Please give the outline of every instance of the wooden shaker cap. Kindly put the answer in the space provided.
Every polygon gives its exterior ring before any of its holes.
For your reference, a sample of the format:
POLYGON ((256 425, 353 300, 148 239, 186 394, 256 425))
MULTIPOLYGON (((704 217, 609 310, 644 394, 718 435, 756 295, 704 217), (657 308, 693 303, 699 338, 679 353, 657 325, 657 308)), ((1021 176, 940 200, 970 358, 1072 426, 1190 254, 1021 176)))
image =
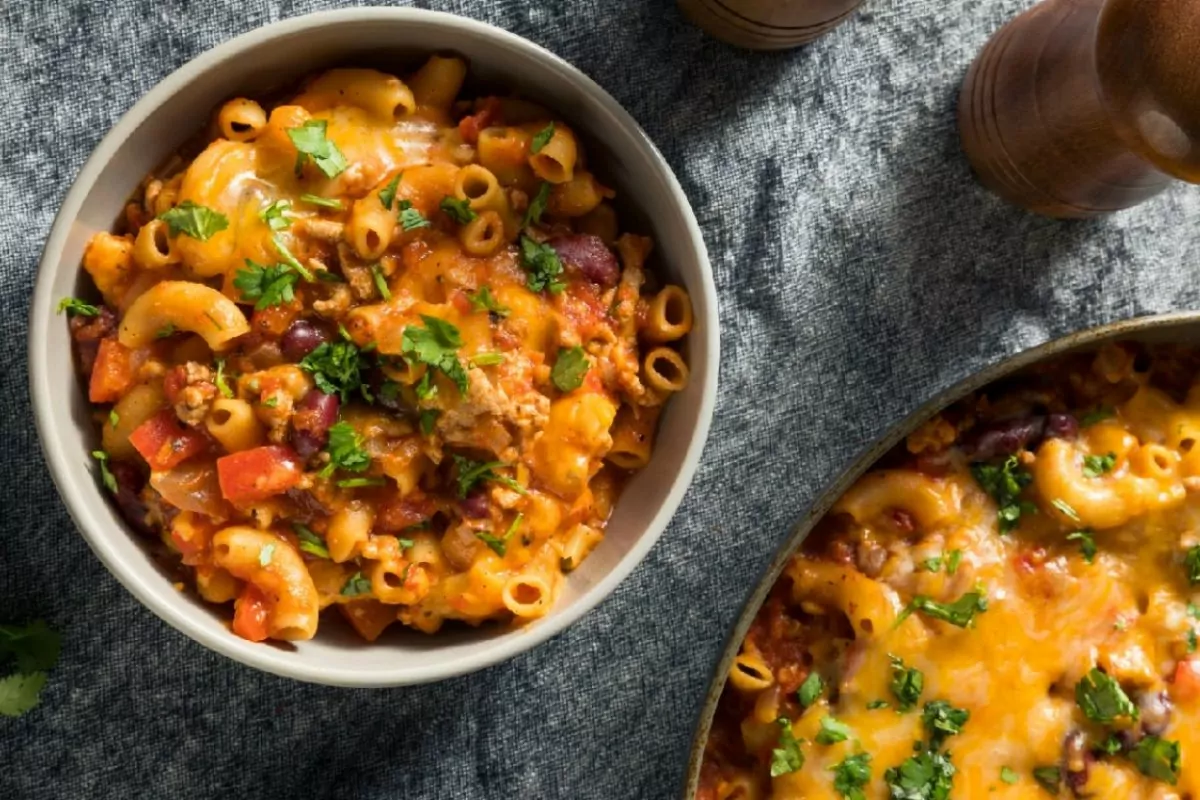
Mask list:
POLYGON ((731 44, 751 49, 765 50, 790 48, 804 44, 824 34, 848 18, 863 0, 678 0, 680 8, 690 20, 710 34, 731 44))
POLYGON ((1200 65, 1196 56, 1200 49, 1200 0, 1108 0, 1101 11, 1096 38, 1096 63, 1101 91, 1118 134, 1137 154, 1170 175, 1194 183, 1200 183, 1200 65))

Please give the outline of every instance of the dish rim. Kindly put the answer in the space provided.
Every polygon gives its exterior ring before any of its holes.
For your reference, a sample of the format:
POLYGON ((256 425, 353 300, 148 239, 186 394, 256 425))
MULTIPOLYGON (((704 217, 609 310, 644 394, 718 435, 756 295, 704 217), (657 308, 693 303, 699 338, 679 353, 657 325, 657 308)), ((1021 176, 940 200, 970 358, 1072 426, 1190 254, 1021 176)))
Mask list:
POLYGON ((728 672, 753 619, 786 566, 818 523, 844 492, 882 457, 935 414, 985 386, 1044 360, 1109 341, 1160 329, 1187 325, 1200 326, 1200 311, 1177 311, 1122 319, 1069 333, 1015 353, 978 370, 936 394, 893 425, 879 438, 862 450, 817 496, 780 545, 745 601, 726 637, 713 669, 693 730, 682 788, 681 800, 693 800, 698 785, 704 754, 716 708, 724 689, 728 672))
POLYGON ((80 168, 54 217, 39 261, 29 312, 28 370, 30 400, 42 455, 58 494, 78 531, 112 576, 158 618, 204 647, 253 668, 302 681, 348 687, 385 687, 426 683, 470 673, 516 657, 568 629, 607 598, 641 564, 674 517, 695 476, 710 430, 716 402, 720 358, 719 307, 711 263, 703 236, 690 203, 667 160, 628 111, 599 84, 564 59, 532 41, 485 22, 440 11, 372 6, 315 12, 270 23, 241 34, 200 53, 163 78, 122 115, 80 168), (114 536, 133 536, 124 525, 111 532, 102 522, 91 519, 78 493, 99 490, 94 483, 83 486, 72 476, 66 459, 80 455, 64 447, 55 423, 73 428, 64 404, 56 400, 46 366, 51 355, 46 332, 56 319, 52 284, 60 263, 71 229, 95 182, 118 149, 166 102, 198 78, 275 40, 300 34, 319 36, 319 28, 381 21, 438 26, 469 33, 537 60, 544 71, 564 73, 598 114, 609 116, 616 128, 624 129, 657 167, 664 188, 678 209, 688 237, 687 252, 695 257, 696 266, 687 290, 702 293, 708 313, 690 335, 702 337, 708 355, 696 407, 697 422, 669 489, 641 532, 613 567, 572 604, 556 606, 551 617, 492 640, 493 644, 469 656, 419 667, 403 667, 402 657, 396 669, 359 675, 351 662, 336 667, 293 658, 275 648, 246 642, 227 631, 200 624, 198 611, 175 606, 156 595, 151 583, 165 580, 165 576, 125 566, 111 544, 114 536))

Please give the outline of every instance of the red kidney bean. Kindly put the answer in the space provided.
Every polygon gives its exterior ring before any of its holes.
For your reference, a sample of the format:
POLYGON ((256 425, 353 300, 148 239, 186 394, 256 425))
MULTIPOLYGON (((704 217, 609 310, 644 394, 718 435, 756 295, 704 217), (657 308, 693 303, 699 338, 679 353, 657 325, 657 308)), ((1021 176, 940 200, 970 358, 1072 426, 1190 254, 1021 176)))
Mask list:
POLYGON ((327 394, 317 389, 312 389, 301 399, 292 418, 293 429, 290 438, 291 444, 302 458, 308 458, 322 448, 327 440, 329 428, 336 422, 340 404, 337 396, 327 394))
POLYGON ((396 391, 383 392, 383 388, 389 380, 380 368, 372 368, 367 374, 367 382, 375 399, 376 404, 391 411, 415 414, 416 408, 408 404, 405 400, 403 393, 396 391))
POLYGON ((1166 692, 1145 692, 1138 697, 1138 705, 1142 727, 1145 732, 1152 735, 1162 735, 1170 725, 1173 706, 1166 692))
POLYGON ((110 461, 109 468, 115 479, 118 487, 114 500, 122 516, 131 527, 141 535, 154 535, 151 528, 146 522, 147 508, 139 496, 146 484, 145 476, 139 468, 129 462, 119 461, 110 461))
POLYGON ((1083 788, 1087 783, 1091 764, 1095 759, 1094 755, 1087 750, 1084 733, 1079 730, 1075 730, 1068 734, 1064 741, 1064 763, 1066 768, 1065 775, 1066 782, 1073 791, 1077 791, 1083 788))
POLYGON ((330 341, 331 337, 329 333, 322 328, 305 319, 297 319, 290 325, 281 338, 280 345, 284 357, 290 362, 298 362, 323 343, 330 341))
POLYGON ((1041 416, 1032 416, 988 424, 977 430, 964 442, 963 449, 972 460, 986 461, 1002 455, 1010 455, 1032 446, 1041 440, 1046 426, 1046 418, 1041 416))
POLYGON ((1046 418, 1045 437, 1051 438, 1074 439, 1078 434, 1079 426, 1075 417, 1069 414, 1051 414, 1046 418))
POLYGON ((464 516, 474 518, 482 518, 488 516, 489 506, 489 501, 485 492, 480 491, 471 493, 464 499, 460 501, 459 506, 464 516))
POLYGON ((619 277, 620 271, 616 258, 600 238, 589 234, 573 234, 554 237, 549 242, 565 265, 578 270, 588 280, 606 288, 615 286, 619 277))

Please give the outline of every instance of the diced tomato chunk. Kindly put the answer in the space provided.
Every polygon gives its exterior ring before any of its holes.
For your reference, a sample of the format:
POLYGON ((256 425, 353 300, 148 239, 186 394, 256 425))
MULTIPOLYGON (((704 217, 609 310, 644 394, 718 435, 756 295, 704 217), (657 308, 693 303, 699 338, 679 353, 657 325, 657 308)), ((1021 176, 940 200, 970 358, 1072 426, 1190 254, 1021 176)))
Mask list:
POLYGON ((302 477, 301 459, 290 447, 276 445, 269 445, 235 453, 217 459, 218 478, 223 496, 229 501, 235 503, 246 503, 259 501, 284 492, 296 485, 302 477))
POLYGON ((170 409, 165 409, 140 425, 130 434, 129 441, 155 471, 167 471, 207 449, 207 440, 204 435, 192 429, 183 427, 170 409))
POLYGON ((1194 701, 1200 698, 1200 658, 1193 656, 1179 661, 1175 670, 1173 695, 1179 700, 1186 701, 1194 701))
POLYGON ((134 377, 131 351, 114 338, 106 338, 100 342, 89 382, 89 400, 94 403, 111 403, 119 399, 132 385, 134 377))
POLYGON ((489 97, 484 100, 484 104, 481 110, 474 114, 463 118, 459 124, 459 132, 464 142, 474 145, 478 142, 479 133, 484 129, 498 122, 501 115, 501 106, 499 98, 489 97))
POLYGON ((235 610, 232 628, 234 633, 243 638, 255 642, 261 642, 268 637, 268 621, 270 614, 269 599, 262 591, 248 582, 235 602, 235 610))

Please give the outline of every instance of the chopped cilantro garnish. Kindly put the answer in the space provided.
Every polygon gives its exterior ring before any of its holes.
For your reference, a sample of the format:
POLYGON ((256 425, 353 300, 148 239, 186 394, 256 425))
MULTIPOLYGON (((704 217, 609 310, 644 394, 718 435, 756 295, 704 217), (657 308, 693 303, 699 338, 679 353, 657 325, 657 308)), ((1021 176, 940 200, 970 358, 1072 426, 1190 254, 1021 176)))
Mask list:
POLYGON ((155 333, 155 339, 163 339, 168 338, 177 332, 177 328, 174 323, 168 322, 155 333))
POLYGON ((399 211, 398 218, 403 230, 408 231, 428 227, 432 224, 423 216, 419 210, 413 207, 411 201, 406 199, 399 201, 398 206, 399 211))
POLYGON ((953 603, 945 604, 935 601, 924 595, 916 595, 897 619, 897 626, 915 611, 920 611, 933 618, 961 627, 969 627, 973 623, 976 613, 986 611, 988 607, 987 599, 979 590, 966 593, 953 603))
POLYGON ((441 412, 437 409, 422 409, 419 413, 419 428, 424 435, 429 436, 434 432, 436 423, 441 412))
POLYGON ((539 223, 548 203, 551 190, 551 184, 543 181, 536 194, 530 202, 522 221, 522 228, 539 223))
POLYGON ((935 573, 941 570, 943 563, 943 557, 939 556, 935 556, 924 560, 919 565, 919 569, 926 571, 935 573))
POLYGON ((537 132, 532 138, 530 145, 530 151, 533 155, 539 153, 553 137, 555 130, 555 123, 552 121, 542 129, 537 132))
POLYGON ((360 488, 367 487, 382 486, 386 484, 386 479, 382 477, 359 477, 335 481, 335 485, 340 488, 360 488))
POLYGON ((292 527, 299 542, 299 550, 319 558, 330 559, 330 554, 324 540, 318 535, 306 526, 300 523, 293 523, 292 527))
POLYGON ((867 710, 875 710, 889 708, 890 704, 888 701, 880 699, 870 701, 866 705, 867 710))
POLYGON ((445 196, 440 203, 439 208, 455 221, 460 224, 465 224, 470 222, 477 218, 476 212, 471 209, 469 201, 465 199, 460 199, 449 196, 445 196))
POLYGON ((497 537, 488 532, 482 531, 476 533, 476 536, 498 555, 503 558, 506 554, 508 542, 515 533, 523 519, 523 513, 518 513, 502 537, 497 537))
POLYGON ((1081 554, 1087 564, 1093 564, 1097 552, 1097 548, 1094 537, 1091 531, 1086 529, 1076 531, 1071 533, 1066 537, 1068 541, 1079 541, 1081 554))
POLYGON ((820 674, 814 670, 810 672, 797 691, 797 697, 801 705, 806 709, 815 702, 824 690, 825 686, 820 674))
MULTIPOLYGON (((468 379, 466 371, 456 353, 463 343, 458 328, 450 323, 436 317, 421 315, 425 327, 410 325, 405 328, 402 335, 401 351, 404 355, 441 372, 454 381, 461 394, 465 395, 468 388, 468 379)), ((418 397, 422 393, 418 389, 418 397)))
POLYGON ((278 233, 272 236, 272 241, 280 255, 283 263, 295 270, 305 281, 310 282, 315 280, 314 276, 291 252, 278 233))
POLYGON ((328 477, 337 469, 353 472, 362 472, 368 468, 371 460, 369 455, 363 448, 364 440, 349 423, 342 421, 329 427, 326 449, 329 455, 329 462, 320 472, 321 477, 328 477))
POLYGON ((233 398, 234 394, 233 389, 227 383, 224 371, 226 361, 222 358, 215 359, 216 371, 214 382, 216 387, 223 397, 228 398, 233 398))
POLYGON ((276 200, 263 208, 259 213, 260 219, 273 231, 281 231, 291 225, 290 202, 286 200, 276 200))
POLYGON ((1050 504, 1071 520, 1077 523, 1081 521, 1077 511, 1069 504, 1060 498, 1052 500, 1050 504))
POLYGON ((115 494, 118 490, 118 485, 114 475, 110 470, 108 466, 109 455, 103 450, 96 450, 91 452, 92 457, 98 461, 101 479, 102 484, 111 492, 115 494))
POLYGON ((1106 407, 1099 407, 1081 416, 1079 422, 1081 427, 1087 427, 1112 417, 1116 414, 1113 409, 1106 407))
POLYGON ((961 561, 963 553, 958 549, 954 549, 947 554, 946 561, 946 573, 949 575, 953 575, 956 573, 961 561))
POLYGON ((185 201, 172 208, 157 217, 166 222, 171 236, 186 235, 199 241, 206 241, 212 236, 228 227, 228 220, 225 215, 186 199, 185 201))
POLYGON ((527 274, 527 286, 531 291, 538 292, 547 290, 554 294, 561 293, 566 285, 557 279, 562 273, 563 267, 556 251, 549 244, 540 244, 527 236, 522 236, 520 240, 521 248, 521 263, 527 274))
POLYGON ((1097 752, 1109 755, 1115 755, 1121 752, 1124 748, 1121 739, 1115 734, 1110 734, 1102 743, 1095 748, 1097 752))
POLYGON ((865 800, 866 795, 863 790, 870 782, 871 774, 870 766, 871 756, 866 753, 859 753, 848 757, 830 769, 834 774, 834 788, 845 800, 865 800))
POLYGON ((344 205, 340 200, 329 198, 325 198, 314 194, 306 193, 300 195, 299 199, 303 202, 322 207, 338 210, 344 210, 344 205))
POLYGON ((551 372, 551 380, 558 389, 565 392, 573 391, 581 386, 590 367, 590 363, 582 347, 576 346, 568 348, 560 348, 554 365, 551 372))
POLYGON ((1122 717, 1127 717, 1133 720, 1138 720, 1138 710, 1114 678, 1093 667, 1077 684, 1075 694, 1077 704, 1087 718, 1095 722, 1108 723, 1122 717))
POLYGON ((791 730, 791 721, 781 716, 776 721, 780 728, 777 747, 772 750, 770 764, 770 777, 775 777, 797 771, 803 767, 804 761, 804 756, 800 749, 800 743, 791 730))
POLYGON ((1016 527, 1022 514, 1034 513, 1036 509, 1032 503, 1018 499, 1021 492, 1032 480, 1031 474, 1020 465, 1017 457, 1013 455, 1008 457, 1002 465, 998 466, 979 463, 972 465, 971 471, 977 482, 997 502, 1000 533, 1007 533, 1016 527))
POLYGON ((74 297, 67 297, 61 299, 57 307, 57 313, 61 314, 65 312, 70 316, 81 316, 94 317, 99 315, 100 311, 98 307, 84 302, 74 297))
POLYGON ((969 719, 969 711, 951 706, 947 701, 937 700, 926 703, 922 715, 922 721, 928 733, 931 747, 935 749, 940 749, 946 738, 961 732, 963 726, 969 719))
POLYGON ((301 360, 299 366, 304 370, 311 373, 318 388, 327 394, 338 394, 342 402, 347 402, 350 395, 358 390, 369 403, 373 399, 369 389, 363 380, 362 375, 370 366, 362 352, 352 341, 338 341, 322 343, 301 360))
POLYGON ((361 571, 358 571, 349 578, 341 590, 342 596, 353 597, 371 593, 371 581, 365 577, 361 571))
POLYGON ((1017 772, 1008 766, 1003 766, 1000 771, 1000 780, 1007 784, 1012 785, 1017 783, 1019 779, 1019 776, 1017 772))
POLYGON ((1058 767, 1037 767, 1032 772, 1034 779, 1038 784, 1051 793, 1057 795, 1062 780, 1061 769, 1058 767))
POLYGON ((902 659, 895 656, 890 656, 892 675, 890 690, 899 703, 899 711, 904 712, 914 708, 919 700, 924 686, 924 675, 919 669, 906 667, 902 659))
POLYGON ((108 421, 110 428, 116 428, 119 423, 120 419, 119 415, 114 409, 110 409, 108 416, 108 421))
POLYGON ((493 295, 489 286, 485 284, 474 294, 467 294, 468 299, 475 310, 485 311, 500 317, 506 317, 510 314, 510 309, 499 304, 499 303, 493 295))
POLYGON ((309 120, 301 126, 287 129, 287 133, 298 152, 295 168, 296 174, 300 175, 305 162, 310 158, 325 176, 333 179, 349 166, 344 155, 336 145, 326 137, 327 124, 326 120, 309 120))
POLYGON ((1085 476, 1089 478, 1096 478, 1110 471, 1114 468, 1116 461, 1116 454, 1111 452, 1105 455, 1086 455, 1084 458, 1082 471, 1085 476))
POLYGON ((956 771, 947 754, 931 751, 925 751, 908 758, 898 767, 888 769, 885 773, 885 780, 890 791, 890 800, 948 800, 956 771))
POLYGON ((403 174, 402 172, 394 176, 384 188, 380 190, 379 195, 380 202, 386 209, 391 210, 393 205, 400 181, 403 174))
POLYGON ((525 489, 513 479, 497 474, 494 469, 509 466, 502 461, 478 462, 452 453, 457 470, 457 489, 459 498, 465 498, 469 492, 478 482, 491 481, 499 483, 521 494, 525 494, 525 489))
POLYGON ((247 268, 238 270, 232 284, 241 292, 242 300, 255 301, 255 310, 263 310, 270 307, 290 303, 294 298, 294 286, 299 276, 290 266, 283 264, 265 266, 246 259, 247 268))
POLYGON ((503 353, 497 352, 486 352, 470 357, 469 361, 470 365, 475 367, 494 366, 504 363, 506 359, 503 353))
POLYGON ((849 726, 831 716, 825 716, 820 720, 818 732, 815 737, 816 743, 824 745, 830 745, 845 741, 852 736, 853 732, 849 726))
POLYGON ((390 300, 392 296, 385 277, 379 264, 373 264, 370 268, 373 281, 382 299, 386 301, 390 300))

